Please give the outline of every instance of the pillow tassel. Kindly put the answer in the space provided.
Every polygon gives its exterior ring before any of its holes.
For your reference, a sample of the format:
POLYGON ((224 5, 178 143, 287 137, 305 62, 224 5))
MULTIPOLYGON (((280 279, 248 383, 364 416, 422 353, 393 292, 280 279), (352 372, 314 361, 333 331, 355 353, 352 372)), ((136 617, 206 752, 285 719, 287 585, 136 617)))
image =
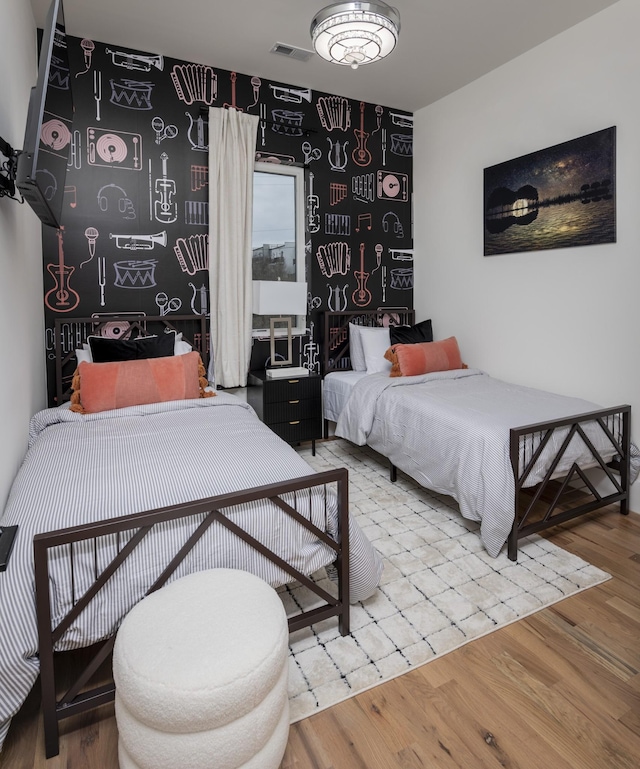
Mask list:
POLYGON ((209 391, 205 389, 209 385, 208 380, 204 377, 200 377, 199 380, 201 393, 199 397, 204 398, 212 397, 217 395, 217 393, 213 391, 209 391))
POLYGON ((81 396, 80 392, 81 386, 81 379, 79 367, 74 370, 74 372, 71 383, 72 393, 70 400, 71 405, 69 410, 78 413, 87 413, 81 403, 81 396))
POLYGON ((218 394, 214 391, 207 391, 206 388, 210 385, 206 376, 206 370, 202 361, 202 357, 199 357, 198 372, 199 381, 200 389, 200 398, 212 397, 218 394))
POLYGON ((72 395, 70 399, 71 406, 69 410, 77 413, 86 413, 86 412, 81 402, 80 392, 77 389, 72 395))

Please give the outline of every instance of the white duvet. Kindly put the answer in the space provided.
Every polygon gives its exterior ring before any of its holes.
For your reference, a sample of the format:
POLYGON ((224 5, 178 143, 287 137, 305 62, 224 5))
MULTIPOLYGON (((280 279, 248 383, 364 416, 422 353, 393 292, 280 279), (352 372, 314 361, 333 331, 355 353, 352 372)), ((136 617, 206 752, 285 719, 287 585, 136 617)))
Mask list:
MULTIPOLYGON (((490 555, 497 556, 508 537, 513 522, 515 485, 509 454, 509 428, 591 412, 602 407, 587 401, 507 383, 493 378, 478 369, 465 369, 408 377, 390 377, 384 374, 374 374, 357 381, 336 425, 336 434, 358 445, 369 445, 426 488, 452 496, 458 503, 463 517, 480 522, 480 537, 490 555)), ((573 437, 564 462, 558 467, 558 471, 567 471, 573 462, 591 465, 592 457, 584 441, 578 436, 573 437)), ((548 458, 558 447, 563 437, 556 436, 543 454, 527 484, 533 485, 541 480, 547 467, 548 458)), ((597 425, 589 423, 587 434, 598 450, 608 449, 608 457, 613 456, 610 445, 597 425)), ((635 446, 632 453, 632 480, 638 474, 640 457, 635 446)))
MULTIPOLYGON (((14 484, 0 525, 19 525, 7 571, 0 573, 0 747, 13 715, 17 712, 38 675, 32 543, 34 534, 107 518, 134 513, 314 474, 313 468, 258 419, 248 403, 221 392, 214 398, 156 404, 86 415, 59 408, 42 410, 31 419, 30 447, 14 484)), ((84 612, 63 638, 59 648, 73 648, 90 644, 112 633, 122 613, 137 601, 150 573, 158 575, 157 552, 176 552, 175 542, 186 534, 180 525, 168 525, 146 542, 119 580, 112 580, 109 594, 90 611, 84 612)), ((303 573, 310 574, 334 560, 335 553, 272 505, 258 502, 235 508, 230 517, 303 573)), ((276 586, 288 581, 288 575, 262 558, 226 530, 214 524, 179 573, 217 566, 247 569, 276 586)), ((376 589, 382 570, 382 559, 353 520, 350 525, 350 600, 363 600, 376 589)), ((54 568, 51 585, 54 614, 60 616, 69 605, 70 580, 68 568, 54 568)), ((336 532, 335 500, 325 524, 324 499, 314 497, 307 514, 334 536, 336 532)), ((81 561, 74 574, 77 595, 92 561, 81 561)))

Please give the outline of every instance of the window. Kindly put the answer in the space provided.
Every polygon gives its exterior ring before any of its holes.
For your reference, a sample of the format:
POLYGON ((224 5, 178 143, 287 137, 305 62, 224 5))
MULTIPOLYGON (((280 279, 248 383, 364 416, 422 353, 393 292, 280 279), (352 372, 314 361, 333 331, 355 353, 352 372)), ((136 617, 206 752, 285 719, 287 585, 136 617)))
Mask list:
MULTIPOLYGON (((305 281, 304 220, 304 174, 301 168, 270 163, 256 163, 254 173, 253 201, 252 276, 254 280, 277 281, 305 281)), ((266 335, 269 324, 269 316, 253 315, 254 336, 266 335)), ((295 333, 302 334, 305 330, 305 318, 299 315, 295 320, 295 333)))

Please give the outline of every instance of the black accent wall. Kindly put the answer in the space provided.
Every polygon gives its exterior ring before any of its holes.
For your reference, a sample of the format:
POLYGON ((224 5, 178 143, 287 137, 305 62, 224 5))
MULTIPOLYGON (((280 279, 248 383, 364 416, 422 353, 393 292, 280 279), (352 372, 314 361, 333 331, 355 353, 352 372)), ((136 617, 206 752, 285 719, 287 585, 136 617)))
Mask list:
MULTIPOLYGON (((72 144, 64 191, 63 230, 43 229, 44 297, 48 355, 53 360, 53 318, 128 312, 158 314, 208 312, 208 106, 231 106, 260 116, 256 159, 304 166, 306 182, 306 250, 309 291, 308 335, 298 340, 294 363, 319 371, 319 333, 323 310, 413 306, 412 195, 412 114, 248 75, 70 36, 68 43, 71 70, 67 79, 57 74, 59 83, 71 85, 75 109, 73 125, 53 122, 43 126, 42 140, 53 155, 63 142, 72 144)), ((261 366, 268 354, 268 344, 256 342, 251 366, 261 366)), ((64 351, 74 349, 76 336, 71 324, 62 326, 64 351)))

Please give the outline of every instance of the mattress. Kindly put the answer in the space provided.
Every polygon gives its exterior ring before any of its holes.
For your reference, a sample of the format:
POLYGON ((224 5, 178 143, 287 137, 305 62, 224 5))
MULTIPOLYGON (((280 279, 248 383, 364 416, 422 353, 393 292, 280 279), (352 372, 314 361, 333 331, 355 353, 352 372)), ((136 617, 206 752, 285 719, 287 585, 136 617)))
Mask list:
POLYGON ((367 375, 367 371, 345 371, 343 372, 333 372, 326 375, 323 384, 323 401, 324 419, 337 422, 341 413, 349 398, 354 385, 361 379, 367 375))

